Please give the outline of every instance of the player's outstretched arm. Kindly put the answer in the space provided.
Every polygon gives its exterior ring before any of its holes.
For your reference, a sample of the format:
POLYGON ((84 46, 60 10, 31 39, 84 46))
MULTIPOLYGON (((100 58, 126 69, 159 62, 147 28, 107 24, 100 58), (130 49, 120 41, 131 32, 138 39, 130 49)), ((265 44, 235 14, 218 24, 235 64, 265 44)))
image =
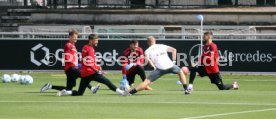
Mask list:
POLYGON ((145 58, 149 64, 150 66, 154 68, 155 71, 156 67, 150 58, 149 55, 146 55, 145 58))
POLYGON ((175 61, 176 61, 176 57, 177 51, 175 48, 169 46, 167 49, 167 52, 171 52, 172 54, 172 60, 175 61))

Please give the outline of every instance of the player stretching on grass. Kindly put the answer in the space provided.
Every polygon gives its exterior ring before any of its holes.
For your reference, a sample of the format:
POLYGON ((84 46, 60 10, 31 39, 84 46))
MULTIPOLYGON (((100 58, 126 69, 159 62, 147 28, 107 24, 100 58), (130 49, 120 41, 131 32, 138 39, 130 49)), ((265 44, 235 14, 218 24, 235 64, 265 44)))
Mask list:
POLYGON ((84 94, 86 88, 92 80, 95 81, 105 84, 110 89, 115 92, 120 93, 118 94, 124 95, 124 91, 123 91, 118 88, 113 84, 102 74, 101 67, 97 65, 97 64, 94 47, 97 47, 98 43, 98 38, 96 35, 92 34, 90 36, 89 34, 89 39, 88 41, 89 43, 83 46, 82 51, 82 57, 81 74, 82 79, 81 80, 78 91, 69 91, 63 90, 58 92, 57 95, 60 96, 64 95, 81 96, 84 94))
POLYGON ((147 40, 149 47, 145 52, 145 56, 150 65, 154 68, 154 72, 153 70, 148 77, 139 85, 135 88, 129 91, 129 94, 125 94, 127 95, 131 95, 143 90, 153 82, 155 81, 162 76, 166 74, 171 73, 178 74, 179 78, 179 79, 183 85, 184 90, 184 94, 189 94, 188 90, 187 89, 186 79, 184 74, 180 68, 174 64, 174 63, 176 59, 176 54, 177 52, 175 48, 166 45, 160 44, 156 44, 156 40, 153 36, 149 36, 147 40), (170 59, 167 52, 171 52, 173 61, 170 59))
POLYGON ((223 84, 223 82, 219 71, 218 62, 218 51, 217 46, 212 40, 212 32, 205 32, 204 35, 203 44, 204 42, 203 51, 203 52, 201 56, 199 64, 193 67, 189 67, 190 73, 189 85, 188 87, 189 91, 192 91, 193 89, 193 84, 196 74, 197 71, 199 75, 199 76, 204 77, 204 76, 208 76, 211 81, 211 83, 216 85, 217 86, 219 90, 228 90, 234 88, 234 89, 238 89, 239 87, 236 81, 232 84, 223 84))
MULTIPOLYGON (((144 52, 142 48, 140 47, 139 46, 139 42, 136 40, 131 40, 130 43, 129 48, 128 48, 123 51, 123 56, 126 58, 122 62, 123 67, 122 68, 123 80, 121 81, 127 80, 128 82, 128 86, 126 87, 132 86, 135 80, 135 75, 138 74, 142 80, 143 82, 146 78, 146 77, 144 69, 142 65, 144 64, 144 52)), ((144 89, 147 90, 151 90, 153 89, 148 86, 144 89)), ((124 87, 123 85, 122 87, 124 87)))
MULTIPOLYGON (((69 34, 69 41, 65 44, 64 49, 64 60, 65 64, 64 71, 66 75, 67 79, 66 82, 66 87, 64 86, 51 85, 50 83, 46 83, 41 89, 40 91, 41 93, 44 92, 49 89, 53 89, 58 90, 60 91, 64 89, 67 90, 72 90, 74 86, 75 88, 76 82, 76 80, 79 76, 80 78, 80 73, 77 67, 78 61, 77 50, 75 46, 76 41, 77 43, 78 33, 75 31, 70 31, 69 34)), ((91 90, 93 94, 97 93, 97 92, 100 87, 100 85, 98 85, 95 87, 93 87, 89 84, 87 87, 91 90)))

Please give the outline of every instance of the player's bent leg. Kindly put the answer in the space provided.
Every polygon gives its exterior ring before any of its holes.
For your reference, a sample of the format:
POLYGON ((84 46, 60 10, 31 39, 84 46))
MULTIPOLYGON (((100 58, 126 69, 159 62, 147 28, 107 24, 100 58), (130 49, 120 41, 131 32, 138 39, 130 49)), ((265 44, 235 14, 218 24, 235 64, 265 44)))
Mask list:
POLYGON ((205 70, 205 67, 203 66, 197 66, 195 67, 189 67, 190 72, 189 83, 190 84, 192 85, 194 82, 196 75, 196 73, 200 74, 198 75, 202 77, 207 76, 207 74, 205 70))
POLYGON ((197 68, 195 67, 189 67, 190 72, 189 83, 189 84, 193 84, 194 80, 196 76, 197 68))
POLYGON ((66 87, 65 86, 61 86, 51 85, 51 89, 60 90, 58 91, 65 89, 66 87))
POLYGON ((147 79, 145 79, 141 84, 136 87, 136 90, 139 91, 143 90, 152 83, 151 82, 151 81, 147 79))
POLYGON ((102 75, 98 74, 94 74, 96 75, 94 79, 93 80, 98 82, 101 83, 106 84, 104 85, 108 86, 109 89, 113 91, 116 91, 117 87, 112 83, 111 83, 109 79, 108 79, 102 75))
POLYGON ((134 94, 140 91, 145 90, 145 88, 151 84, 151 81, 147 79, 146 79, 135 88, 128 92, 131 94, 134 94))
POLYGON ((208 75, 206 71, 204 66, 196 66, 194 67, 189 67, 190 72, 189 83, 188 88, 187 88, 190 92, 194 90, 193 85, 196 75, 196 73, 198 73, 200 77, 208 76, 208 75))
POLYGON ((137 71, 137 73, 140 77, 143 82, 146 78, 146 75, 143 67, 141 66, 137 66, 136 73, 137 71))
POLYGON ((76 69, 72 67, 66 71, 67 82, 66 83, 66 90, 72 90, 74 86, 75 88, 76 85, 76 80, 80 75, 79 71, 76 69))
POLYGON ((210 74, 208 75, 211 81, 211 83, 215 84, 218 88, 220 90, 229 90, 233 88, 233 85, 231 84, 224 84, 222 80, 222 78, 219 72, 217 73, 210 74))
MULTIPOLYGON (((143 82, 146 78, 146 75, 143 67, 142 66, 138 66, 136 70, 137 74, 139 75, 143 82)), ((152 90, 152 89, 149 85, 144 89, 147 90, 152 90)))
POLYGON ((146 79, 135 88, 133 89, 128 93, 133 94, 134 94, 138 92, 138 91, 142 91, 143 90, 153 82, 166 73, 165 71, 159 69, 155 69, 157 70, 152 71, 148 77, 147 79, 146 79))
POLYGON ((126 75, 127 76, 127 80, 130 86, 134 83, 135 78, 135 74, 136 75, 134 71, 126 75))
POLYGON ((176 74, 178 74, 180 82, 182 83, 184 90, 184 94, 190 94, 190 91, 187 90, 187 83, 186 78, 183 72, 179 67, 175 65, 175 66, 172 67, 170 72, 176 74))
POLYGON ((113 91, 118 93, 119 94, 124 95, 125 93, 125 92, 116 87, 111 81, 110 83, 110 80, 106 78, 106 77, 101 74, 94 74, 95 76, 93 79, 93 80, 98 82, 101 83, 105 84, 109 89, 113 91))
POLYGON ((94 77, 92 76, 94 75, 91 75, 87 77, 83 77, 80 82, 78 91, 72 91, 72 96, 82 96, 84 93, 86 88, 94 77))

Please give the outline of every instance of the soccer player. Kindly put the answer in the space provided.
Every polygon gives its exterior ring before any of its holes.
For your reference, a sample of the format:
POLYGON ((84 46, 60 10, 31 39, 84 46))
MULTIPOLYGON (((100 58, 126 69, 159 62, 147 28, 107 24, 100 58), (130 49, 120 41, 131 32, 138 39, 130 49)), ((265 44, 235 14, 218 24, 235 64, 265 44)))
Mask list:
POLYGON ((160 44, 156 44, 156 40, 153 36, 149 36, 147 39, 147 43, 149 46, 149 47, 145 52, 145 57, 150 65, 154 68, 154 72, 153 70, 148 77, 139 85, 135 88, 129 91, 127 95, 127 93, 125 93, 126 96, 134 94, 145 89, 145 87, 149 85, 153 82, 155 81, 162 76, 169 73, 177 74, 179 77, 179 79, 183 86, 184 90, 184 94, 190 94, 187 89, 187 85, 185 76, 181 69, 177 66, 174 64, 176 60, 176 56, 177 50, 174 48, 166 45, 160 44), (167 52, 171 52, 172 54, 172 61, 169 57, 167 52))
MULTIPOLYGON (((49 89, 53 89, 58 90, 60 91, 64 89, 67 90, 72 90, 74 86, 75 88, 76 82, 76 80, 79 76, 80 78, 80 73, 78 69, 78 57, 77 53, 78 53, 76 48, 75 45, 76 41, 77 43, 78 34, 75 30, 69 32, 69 41, 65 44, 64 49, 64 60, 65 64, 64 71, 66 75, 67 79, 66 82, 66 87, 64 86, 51 85, 50 83, 46 83, 41 89, 40 92, 44 92, 49 89)), ((100 85, 98 85, 95 87, 93 87, 89 84, 87 87, 91 90, 93 94, 97 93, 97 92, 100 87, 100 85)))
POLYGON ((239 87, 236 81, 232 84, 224 84, 221 77, 219 70, 218 63, 218 49, 216 44, 212 41, 213 36, 212 32, 205 32, 204 35, 203 44, 204 44, 203 48, 203 52, 200 58, 199 64, 193 67, 189 67, 190 73, 189 85, 188 87, 189 91, 192 91, 193 89, 193 84, 196 74, 197 71, 199 75, 199 76, 204 77, 204 76, 208 76, 211 81, 211 83, 216 85, 217 86, 219 90, 228 90, 234 88, 234 89, 238 89, 239 87))
MULTIPOLYGON (((131 40, 130 43, 129 47, 123 51, 123 56, 124 56, 126 60, 123 60, 122 63, 122 69, 123 79, 127 78, 126 79, 131 87, 135 80, 135 75, 138 74, 142 80, 143 82, 146 78, 146 77, 144 69, 142 65, 144 64, 144 52, 142 48, 140 47, 139 46, 139 42, 136 40, 131 40)), ((151 90, 153 89, 148 86, 144 89, 147 90, 151 90)))
POLYGON ((98 39, 97 35, 91 34, 89 37, 88 44, 84 45, 82 49, 82 57, 81 74, 82 79, 81 80, 78 91, 71 91, 63 90, 58 92, 57 95, 60 96, 64 95, 81 96, 84 94, 86 88, 92 80, 95 81, 105 84, 108 88, 115 92, 119 93, 119 94, 123 95, 126 93, 118 88, 113 84, 104 76, 103 75, 101 70, 102 70, 101 66, 98 66, 97 64, 95 52, 94 48, 97 47, 98 43, 98 39))

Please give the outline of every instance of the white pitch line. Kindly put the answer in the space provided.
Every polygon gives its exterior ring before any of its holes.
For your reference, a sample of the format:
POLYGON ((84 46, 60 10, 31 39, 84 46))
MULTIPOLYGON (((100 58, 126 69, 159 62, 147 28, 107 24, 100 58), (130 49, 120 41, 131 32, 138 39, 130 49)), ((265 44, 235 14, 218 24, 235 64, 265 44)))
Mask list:
POLYGON ((189 104, 206 105, 238 105, 245 106, 243 105, 252 106, 276 106, 276 104, 274 103, 220 103, 204 102, 110 102, 106 101, 108 102, 98 101, 16 101, 6 100, 8 101, 2 100, 4 101, 0 101, 0 103, 110 103, 117 104, 115 103, 122 104, 189 104))
POLYGON ((259 112, 272 111, 276 110, 276 108, 271 108, 267 109, 255 110, 244 111, 238 112, 222 113, 220 114, 216 114, 201 116, 197 116, 193 117, 181 118, 184 119, 199 119, 212 117, 216 117, 229 115, 242 114, 248 113, 259 112))

